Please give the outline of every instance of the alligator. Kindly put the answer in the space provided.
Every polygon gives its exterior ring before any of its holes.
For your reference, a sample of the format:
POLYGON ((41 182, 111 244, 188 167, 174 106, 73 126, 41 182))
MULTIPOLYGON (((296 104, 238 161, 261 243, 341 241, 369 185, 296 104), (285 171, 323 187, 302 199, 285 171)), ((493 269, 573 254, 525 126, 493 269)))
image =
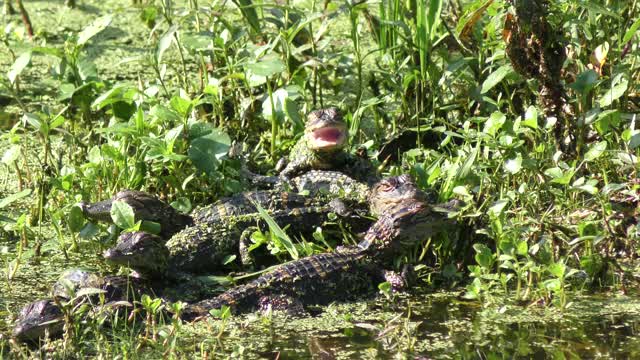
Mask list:
POLYGON ((71 269, 63 272, 53 286, 50 299, 40 299, 24 306, 13 330, 13 337, 22 342, 34 342, 46 337, 54 338, 62 335, 65 320, 61 305, 67 305, 71 304, 75 307, 84 301, 94 304, 100 304, 100 295, 103 296, 104 304, 112 309, 122 307, 130 301, 137 299, 144 293, 151 293, 141 280, 133 277, 119 276, 101 276, 85 270, 77 269, 71 269), (81 292, 81 290, 85 290, 85 295, 81 292))
POLYGON ((344 150, 348 143, 348 129, 340 111, 335 107, 312 111, 308 114, 303 136, 298 140, 291 150, 287 160, 279 162, 276 170, 280 169, 279 176, 266 176, 255 174, 243 168, 244 175, 249 178, 254 185, 267 187, 287 181, 294 177, 312 170, 329 170, 342 172, 354 179, 371 185, 378 180, 376 169, 365 156, 355 155, 344 150))
MULTIPOLYGON (((257 230, 266 230, 268 226, 267 222, 263 221, 258 212, 230 217, 227 221, 212 223, 196 223, 175 234, 167 241, 162 237, 138 231, 122 234, 116 246, 106 251, 103 256, 113 264, 128 266, 138 272, 151 278, 166 277, 174 279, 184 273, 200 273, 221 270, 230 255, 240 254, 241 263, 247 265, 253 262, 248 250, 250 235, 257 230)), ((368 219, 359 215, 351 216, 341 201, 335 200, 324 206, 314 206, 272 211, 267 214, 281 227, 288 226, 289 232, 300 233, 308 236, 319 226, 331 221, 331 213, 350 218, 351 228, 366 229, 370 223, 368 219)))
POLYGON ((85 217, 91 220, 107 222, 112 222, 111 213, 111 207, 114 201, 123 201, 133 208, 136 221, 152 221, 161 225, 160 237, 167 239, 186 227, 198 223, 210 224, 232 220, 237 216, 257 213, 257 205, 269 211, 290 209, 324 205, 334 198, 339 198, 358 207, 362 207, 366 204, 366 200, 369 190, 368 186, 336 171, 322 171, 312 170, 285 183, 281 182, 276 190, 265 190, 249 191, 222 198, 212 204, 196 207, 189 216, 180 213, 168 204, 145 192, 132 190, 123 190, 119 192, 110 199, 90 204, 81 201, 79 205, 85 217))
POLYGON ((109 199, 90 204, 82 202, 79 205, 85 217, 92 220, 112 223, 111 212, 112 204, 116 201, 122 201, 128 204, 134 211, 136 221, 149 221, 161 224, 160 235, 167 238, 187 226, 192 224, 193 220, 190 216, 182 214, 172 207, 154 196, 143 191, 129 190, 122 190, 109 199))
POLYGON ((285 310, 293 304, 298 307, 310 304, 322 305, 337 300, 351 300, 365 293, 371 293, 377 289, 376 285, 388 278, 392 273, 384 270, 403 249, 444 229, 453 222, 445 213, 456 210, 457 202, 438 207, 430 206, 424 201, 425 195, 407 175, 382 180, 372 188, 371 200, 382 214, 366 233, 363 240, 356 246, 344 247, 333 253, 324 253, 300 259, 280 266, 274 270, 246 284, 237 286, 214 298, 200 301, 189 305, 181 315, 186 320, 192 320, 206 316, 212 310, 227 306, 236 312, 240 312, 268 308, 285 310), (439 209, 445 209, 443 214, 439 209))

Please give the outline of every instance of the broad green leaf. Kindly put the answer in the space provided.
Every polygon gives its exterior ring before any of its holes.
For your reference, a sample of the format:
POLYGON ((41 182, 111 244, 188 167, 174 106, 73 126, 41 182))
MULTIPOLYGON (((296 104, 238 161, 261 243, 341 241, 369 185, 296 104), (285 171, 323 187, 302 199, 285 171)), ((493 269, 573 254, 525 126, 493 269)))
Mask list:
POLYGON ((24 189, 24 190, 14 194, 8 196, 2 199, 0 199, 0 209, 5 207, 14 202, 31 194, 32 190, 30 189, 24 189))
POLYGON ((15 61, 7 73, 7 76, 11 84, 15 84, 16 79, 29 64, 31 60, 32 55, 32 51, 28 51, 21 54, 15 61))
POLYGON ((72 232, 79 232, 85 224, 85 218, 82 210, 79 206, 75 205, 71 209, 68 216, 68 221, 69 227, 72 232))
POLYGON ((9 166, 11 165, 20 157, 21 153, 21 149, 20 145, 14 145, 6 151, 5 152, 3 156, 1 162, 9 166))
POLYGON ((120 200, 112 202, 111 211, 111 217, 115 225, 122 229, 132 229, 135 225, 135 215, 133 210, 131 206, 125 202, 120 200))
POLYGON ((600 141, 600 142, 593 144, 585 154, 583 159, 587 162, 589 162, 594 160, 601 156, 602 153, 606 150, 607 146, 607 142, 605 141, 600 141))
POLYGON ((628 79, 622 78, 619 83, 618 83, 608 90, 598 101, 600 107, 606 107, 610 105, 614 101, 618 99, 624 94, 628 87, 628 79))
POLYGON ((498 216, 502 213, 504 208, 508 204, 509 200, 505 199, 501 199, 497 201, 487 210, 489 214, 497 217, 498 216))
POLYGON ((486 269, 491 269, 494 261, 494 256, 490 249, 486 245, 479 243, 477 243, 472 246, 476 252, 475 259, 478 264, 482 267, 486 269))
POLYGON ((582 0, 578 2, 578 3, 585 8, 590 11, 597 14, 601 14, 605 15, 619 19, 621 19, 620 15, 595 2, 587 0, 582 0))
POLYGON ((504 124, 506 120, 506 116, 500 112, 495 112, 486 120, 483 132, 492 136, 494 136, 498 130, 500 130, 504 124))
POLYGON ((505 170, 510 173, 512 174, 516 174, 517 173, 521 170, 522 166, 522 158, 521 154, 518 153, 516 157, 513 159, 508 159, 505 163, 505 170))
POLYGON ((576 78, 576 81, 568 86, 581 94, 586 94, 590 90, 591 90, 596 83, 598 78, 598 73, 591 69, 581 72, 576 78))
POLYGON ((556 277, 560 279, 564 277, 566 270, 566 265, 562 263, 554 263, 550 265, 549 265, 548 269, 551 274, 556 277))
POLYGON ((215 129, 210 133, 192 140, 188 152, 188 156, 197 168, 207 174, 212 174, 217 168, 222 158, 226 156, 230 147, 231 139, 226 133, 219 129, 215 129))
POLYGON ((255 63, 247 64, 246 67, 253 74, 260 76, 268 77, 278 73, 284 72, 286 68, 284 64, 281 59, 275 56, 264 57, 261 61, 255 63))
POLYGON ((537 108, 533 105, 532 105, 527 108, 527 109, 525 113, 524 120, 522 123, 523 126, 525 126, 529 127, 533 129, 537 129, 538 127, 538 112, 537 108))
POLYGON ((97 19, 88 26, 82 31, 78 35, 77 44, 81 46, 87 42, 94 36, 105 29, 111 23, 112 19, 112 15, 107 15, 97 19))
POLYGON ((252 1, 250 0, 233 0, 234 4, 239 8, 243 16, 250 26, 254 32, 259 33, 261 32, 260 21, 256 10, 252 1))
POLYGON ((509 64, 501 66, 497 69, 487 77, 487 79, 483 82, 481 91, 482 95, 486 93, 498 84, 508 75, 513 72, 513 67, 509 64))

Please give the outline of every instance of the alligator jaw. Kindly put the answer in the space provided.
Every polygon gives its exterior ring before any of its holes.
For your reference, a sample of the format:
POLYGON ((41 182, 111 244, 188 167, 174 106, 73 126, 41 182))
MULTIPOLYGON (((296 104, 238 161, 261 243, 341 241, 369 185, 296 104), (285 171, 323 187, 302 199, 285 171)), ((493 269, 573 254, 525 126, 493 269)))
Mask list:
POLYGON ((341 125, 329 126, 314 130, 308 134, 310 146, 315 150, 324 151, 337 150, 342 148, 346 145, 347 139, 347 128, 341 125))

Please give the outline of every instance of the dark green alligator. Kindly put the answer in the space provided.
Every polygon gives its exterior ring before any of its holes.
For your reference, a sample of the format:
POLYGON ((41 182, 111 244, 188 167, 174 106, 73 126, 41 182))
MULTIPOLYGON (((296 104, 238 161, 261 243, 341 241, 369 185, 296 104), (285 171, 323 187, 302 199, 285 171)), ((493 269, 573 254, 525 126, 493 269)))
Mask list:
POLYGON ((72 269, 63 272, 52 288, 52 298, 38 300, 24 306, 19 316, 13 331, 13 336, 18 340, 24 342, 35 342, 47 336, 53 338, 62 335, 64 324, 64 315, 59 304, 72 302, 73 307, 77 307, 81 301, 96 305, 100 304, 99 295, 104 296, 104 305, 112 310, 119 308, 140 297, 144 293, 151 293, 150 289, 139 279, 133 277, 117 276, 101 276, 85 270, 72 269), (81 290, 85 291, 87 295, 81 295, 81 290))
POLYGON ((340 111, 336 108, 314 110, 308 114, 303 136, 297 142, 291 150, 285 165, 278 164, 277 169, 281 169, 279 176, 266 176, 254 174, 245 169, 245 174, 256 186, 268 186, 280 183, 311 170, 327 170, 338 171, 356 180, 369 184, 375 183, 378 179, 377 170, 365 156, 354 155, 344 150, 348 143, 348 129, 340 111))
MULTIPOLYGON (((230 217, 225 221, 213 223, 196 223, 175 234, 167 241, 158 236, 142 232, 134 232, 122 234, 116 246, 106 251, 104 255, 107 260, 114 264, 127 266, 145 275, 152 277, 167 277, 174 278, 179 273, 199 273, 217 271, 224 267, 224 261, 231 255, 239 254, 243 265, 252 262, 246 246, 249 242, 249 236, 258 229, 264 230, 268 229, 268 225, 257 212, 230 217)), ((272 211, 267 214, 281 227, 288 226, 289 233, 299 233, 308 236, 319 226, 331 222, 331 214, 337 214, 349 218, 348 222, 355 230, 366 229, 370 223, 368 219, 345 211, 344 203, 335 200, 324 206, 314 206, 272 211)))
POLYGON ((360 296, 364 293, 376 291, 378 284, 388 278, 389 272, 384 271, 385 267, 391 264, 400 250, 432 235, 452 222, 446 214, 434 211, 440 208, 454 210, 456 204, 452 203, 438 208, 428 205, 424 200, 426 195, 419 190, 409 177, 404 175, 383 180, 373 187, 370 198, 373 207, 377 208, 382 214, 357 246, 345 247, 334 253, 325 253, 308 257, 285 264, 249 283, 235 287, 212 299, 204 300, 188 306, 182 315, 184 319, 189 320, 207 315, 210 310, 227 306, 238 312, 268 307, 285 310, 293 304, 324 304, 337 300, 350 300, 360 296))
POLYGON ((249 191, 222 198, 212 204, 199 207, 193 210, 189 216, 180 213, 168 204, 147 193, 141 191, 125 190, 119 192, 110 199, 91 204, 79 203, 85 217, 92 220, 99 221, 112 222, 111 213, 111 206, 114 201, 123 201, 133 208, 136 221, 142 220, 155 222, 161 225, 160 236, 166 239, 188 226, 198 223, 210 224, 223 221, 228 221, 239 215, 257 214, 257 204, 269 212, 276 210, 286 210, 324 205, 334 198, 341 198, 347 203, 361 207, 365 205, 369 189, 367 185, 352 179, 346 175, 336 171, 310 171, 302 175, 294 178, 289 181, 279 183, 276 190, 249 191))

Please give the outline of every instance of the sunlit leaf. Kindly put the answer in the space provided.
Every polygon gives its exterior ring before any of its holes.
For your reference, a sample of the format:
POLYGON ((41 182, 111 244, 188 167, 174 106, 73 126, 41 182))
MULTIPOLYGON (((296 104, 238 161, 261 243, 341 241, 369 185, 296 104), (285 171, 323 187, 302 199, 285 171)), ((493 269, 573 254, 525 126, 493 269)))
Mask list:
POLYGON ((112 15, 107 15, 97 19, 88 26, 82 31, 78 35, 77 45, 83 45, 87 42, 94 36, 105 29, 111 23, 112 19, 112 15))
POLYGON ((604 108, 612 104, 616 100, 620 98, 626 91, 628 87, 628 80, 622 77, 619 82, 607 91, 598 101, 599 105, 604 108))
POLYGON ((606 150, 607 146, 607 141, 600 141, 600 142, 593 144, 585 154, 583 159, 587 162, 593 161, 594 160, 601 156, 602 153, 606 150))
POLYGON ((481 93, 484 94, 486 93, 502 81, 505 77, 513 72, 513 67, 509 64, 500 67, 490 74, 482 84, 481 93))
POLYGON ((17 58, 7 73, 7 76, 11 84, 15 84, 15 80, 30 63, 32 55, 32 51, 28 51, 23 53, 19 56, 17 58))
POLYGON ((129 229, 135 227, 135 215, 133 210, 131 206, 125 202, 120 200, 112 202, 111 209, 111 217, 115 225, 122 229, 129 229))

